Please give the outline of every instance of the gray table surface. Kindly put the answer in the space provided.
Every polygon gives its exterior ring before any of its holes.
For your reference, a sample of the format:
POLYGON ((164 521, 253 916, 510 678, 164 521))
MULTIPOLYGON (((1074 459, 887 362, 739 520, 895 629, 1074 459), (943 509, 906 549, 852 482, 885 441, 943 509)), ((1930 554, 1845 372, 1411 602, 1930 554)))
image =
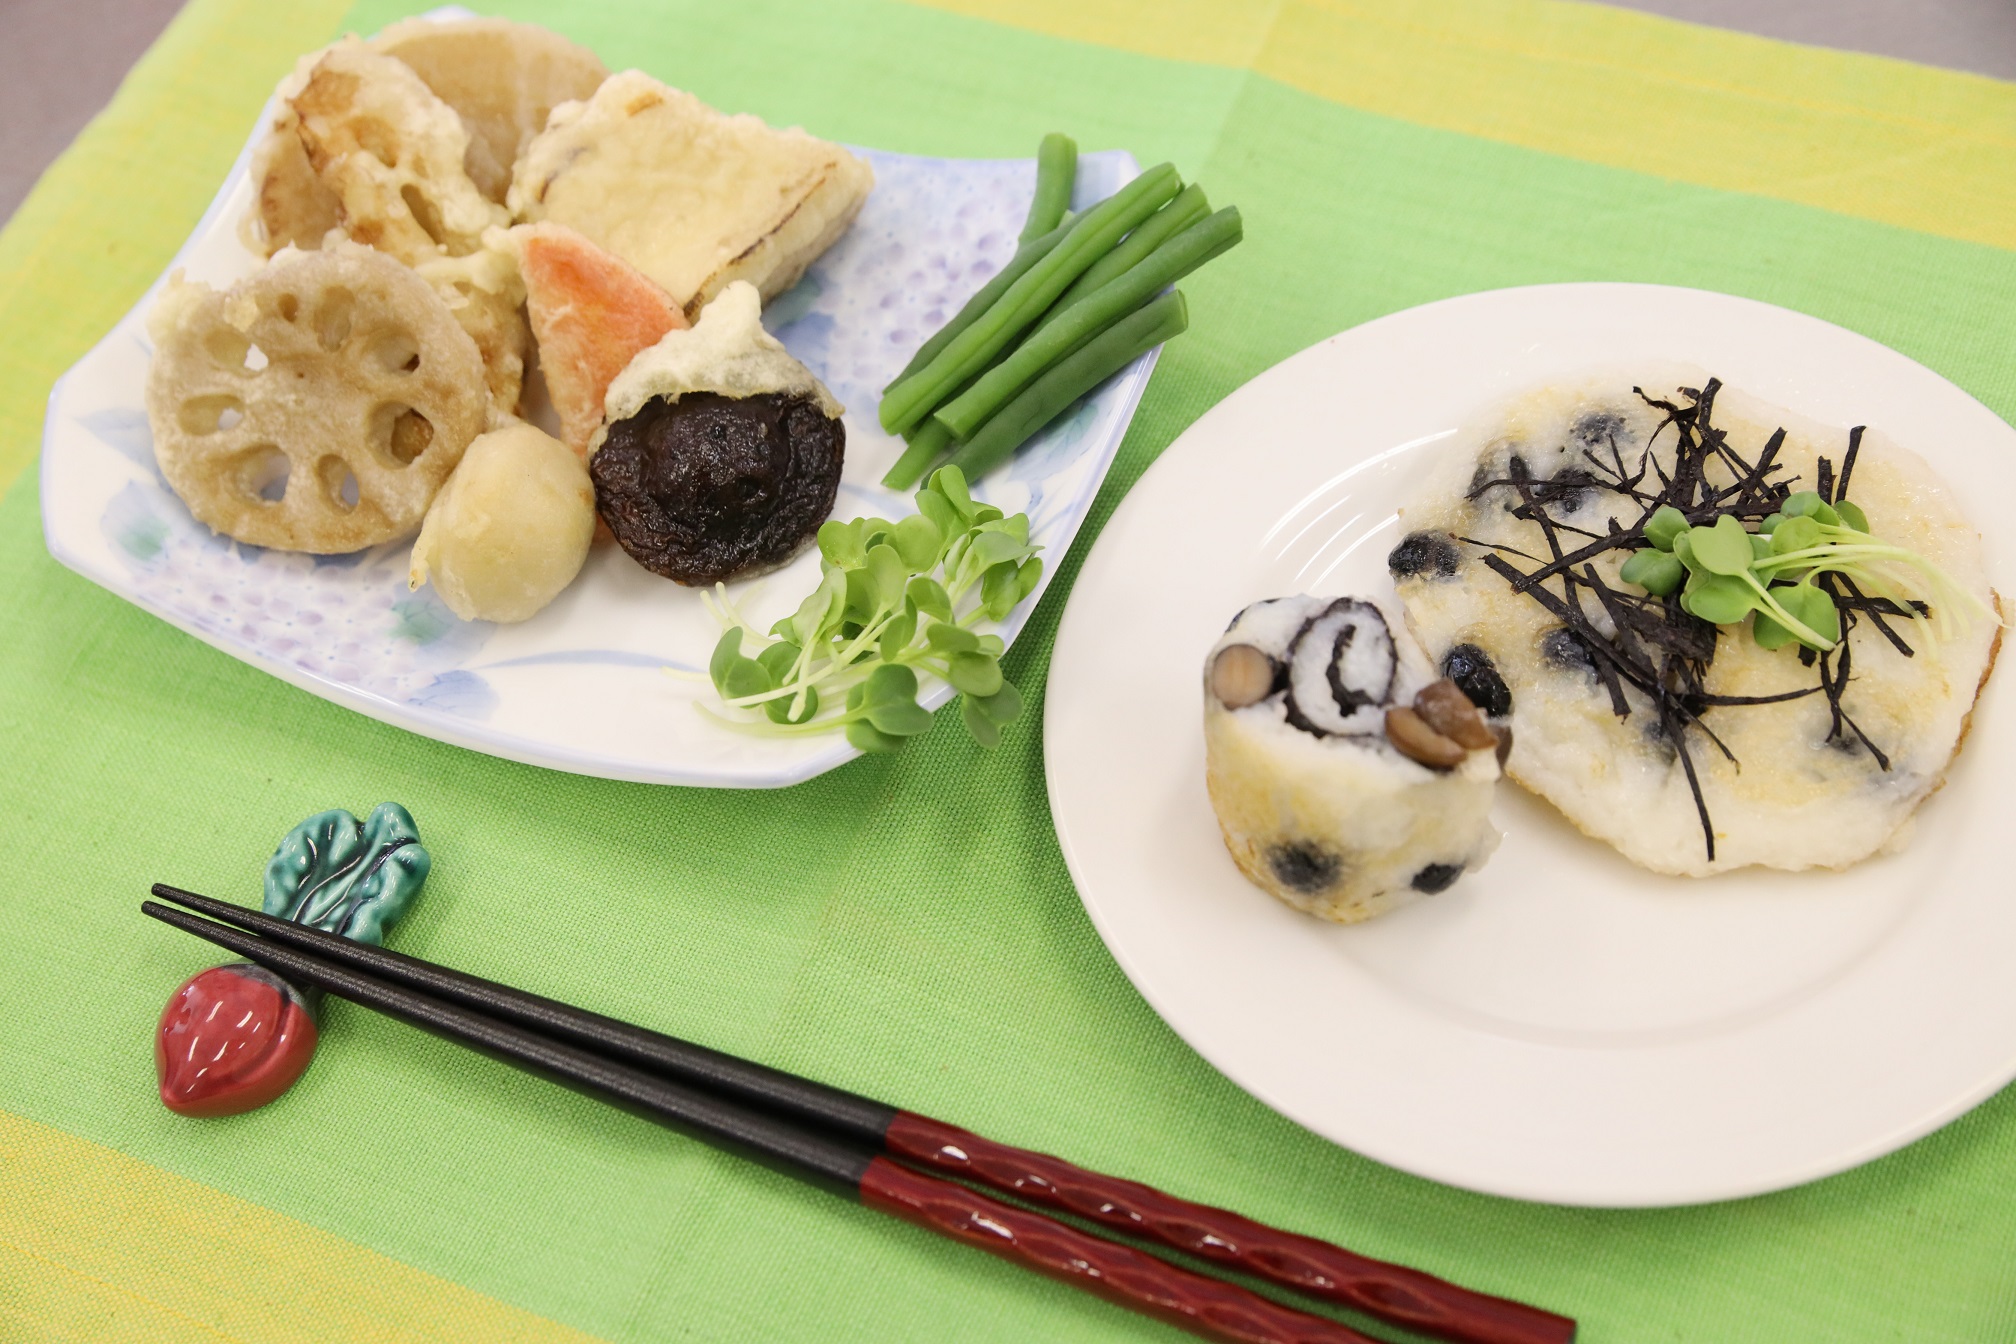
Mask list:
MULTIPOLYGON (((0 148, 0 220, 10 216, 41 173, 112 95, 124 74, 180 7, 180 0, 0 0, 0 148)), ((1628 7, 1778 38, 1881 54, 2016 80, 2016 0, 1627 0, 1628 7)))

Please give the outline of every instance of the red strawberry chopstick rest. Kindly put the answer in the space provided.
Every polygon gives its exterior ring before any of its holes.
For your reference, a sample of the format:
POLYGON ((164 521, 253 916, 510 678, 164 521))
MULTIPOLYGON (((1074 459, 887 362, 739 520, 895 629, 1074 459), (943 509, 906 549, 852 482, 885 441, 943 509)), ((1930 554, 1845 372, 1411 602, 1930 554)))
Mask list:
MULTIPOLYGON (((161 1017, 154 1045, 162 1103, 179 1114, 204 1117, 240 1114, 277 1099, 304 1073, 316 1049, 319 990, 299 987, 263 967, 241 962, 213 967, 189 979, 173 995, 161 1017)), ((306 818, 283 839, 266 868, 263 904, 265 913, 375 945, 407 910, 425 882, 431 863, 410 813, 394 802, 381 803, 363 824, 340 808, 306 818)))

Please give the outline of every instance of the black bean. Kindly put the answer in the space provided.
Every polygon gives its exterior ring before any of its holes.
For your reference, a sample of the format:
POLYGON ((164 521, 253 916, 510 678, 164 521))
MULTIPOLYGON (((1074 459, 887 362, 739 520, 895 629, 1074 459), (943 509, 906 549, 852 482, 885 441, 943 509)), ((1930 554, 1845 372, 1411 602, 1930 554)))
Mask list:
POLYGON ((1678 755, 1677 747, 1668 731, 1667 724, 1660 718, 1650 718, 1640 731, 1641 740, 1649 751, 1664 765, 1671 765, 1677 761, 1678 755))
POLYGON ((1551 665, 1559 669, 1577 671, 1593 676, 1595 672, 1595 653, 1585 637, 1578 632, 1564 625, 1548 631, 1541 639, 1541 652, 1544 659, 1551 665))
POLYGON ((1413 889, 1424 894, 1437 894, 1449 888, 1464 872, 1464 864, 1428 864, 1414 875, 1410 884, 1413 889))
POLYGON ((1274 845, 1266 854, 1269 866, 1277 880, 1286 888, 1303 894, 1314 894, 1332 885, 1342 870, 1342 861, 1338 856, 1302 842, 1274 845))
POLYGON ((1455 543, 1446 533, 1422 531, 1408 535, 1390 552, 1387 561, 1390 573, 1396 578, 1423 576, 1438 578, 1451 578, 1457 574, 1461 563, 1461 555, 1455 543))
POLYGON ((1576 420, 1571 430, 1571 436, 1576 446, 1588 449, 1593 449, 1624 434, 1626 427, 1623 417, 1614 411, 1589 412, 1576 420))
POLYGON ((1443 675, 1453 680, 1476 707, 1489 718, 1503 718, 1512 712, 1512 695, 1489 655, 1477 645, 1465 643, 1452 646, 1442 661, 1441 668, 1443 675))

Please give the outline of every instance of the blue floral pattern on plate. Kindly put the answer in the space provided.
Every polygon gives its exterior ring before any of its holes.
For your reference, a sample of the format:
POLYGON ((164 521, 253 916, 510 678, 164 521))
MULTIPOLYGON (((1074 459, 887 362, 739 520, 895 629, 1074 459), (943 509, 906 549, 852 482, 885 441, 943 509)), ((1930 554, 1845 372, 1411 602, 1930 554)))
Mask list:
MULTIPOLYGON (((408 540, 337 558, 263 550, 218 537, 193 519, 156 470, 144 407, 149 296, 56 384, 45 423, 42 476, 45 535, 51 553, 78 572, 230 654, 326 697, 410 730, 494 754, 576 772, 656 782, 761 787, 797 783, 854 755, 839 739, 782 741, 738 735, 692 712, 693 685, 664 675, 703 666, 716 629, 693 593, 647 575, 612 548, 600 548, 579 580, 554 606, 519 627, 461 622, 427 589, 407 589, 408 540)), ((952 160, 860 150, 876 171, 877 187, 850 232, 765 312, 766 325, 847 405, 848 461, 835 514, 901 516, 913 505, 878 482, 902 447, 875 422, 880 392, 923 340, 1012 255, 1034 176, 1033 161, 952 160)), ((1151 352, 1067 414, 976 493, 1008 511, 1027 510, 1053 572, 1102 482, 1155 360, 1151 352)), ((250 195, 244 154, 175 263, 194 278, 225 285, 254 268, 233 232, 250 195)), ((808 553, 782 572, 730 588, 739 604, 766 621, 816 581, 816 557, 808 553)), ((1078 206, 1110 194, 1136 170, 1130 155, 1106 151, 1082 157, 1078 206)), ((999 632, 1012 642, 1034 602, 1015 613, 999 632)), ((926 704, 943 704, 950 688, 932 686, 926 704)))

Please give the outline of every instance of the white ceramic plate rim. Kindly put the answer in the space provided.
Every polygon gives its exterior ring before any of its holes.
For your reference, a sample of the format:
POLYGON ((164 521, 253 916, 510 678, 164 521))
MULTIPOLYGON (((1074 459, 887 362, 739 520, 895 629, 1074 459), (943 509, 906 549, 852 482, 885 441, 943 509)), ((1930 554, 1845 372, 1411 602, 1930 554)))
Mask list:
MULTIPOLYGON (((1189 536, 1216 504, 1196 504, 1217 472, 1214 500, 1236 490, 1212 452, 1234 437, 1253 452, 1242 480, 1270 469, 1263 425, 1271 398, 1319 399, 1342 376, 1373 399, 1415 396, 1406 362, 1447 358, 1442 372, 1493 369, 1486 392, 1449 394, 1455 405, 1414 417, 1432 431, 1453 427, 1477 404, 1532 381, 1514 373, 1576 322, 1597 327, 1620 311, 1687 330, 1665 358, 1710 363, 1719 331, 1747 333, 1733 343, 1803 352, 1788 383, 1753 372, 1769 366, 1755 350, 1717 366, 1731 384, 1834 424, 1866 419, 1932 459, 1969 498, 2004 497, 2016 483, 2016 432, 1962 390, 1885 346, 1829 323, 1751 300, 1663 286, 1591 283, 1492 291, 1424 305, 1341 333, 1261 373, 1191 426, 1130 492, 1088 556, 1061 624, 1045 702, 1049 799, 1065 858, 1089 916, 1129 979, 1172 1029, 1231 1080, 1285 1116, 1338 1143, 1410 1173, 1494 1195, 1588 1206, 1645 1207, 1737 1198, 1805 1183, 1884 1155, 1956 1118, 2016 1077, 2016 987, 2005 971, 2016 951, 2016 912, 1991 897, 2007 884, 1976 862, 1974 891, 1950 881, 1953 845, 1922 835, 1905 857, 1927 873, 1874 950, 1755 1022, 1693 1039, 1613 1051, 1576 1042, 1501 1038, 1420 1009, 1366 975, 1313 984, 1308 967, 1240 964, 1242 953, 1350 934, 1292 914, 1243 884, 1219 845, 1199 778, 1170 784, 1167 797, 1135 798, 1120 759, 1154 737, 1150 726, 1131 738, 1114 715, 1114 684, 1099 680, 1127 629, 1125 604, 1149 605, 1141 624, 1177 608, 1146 593, 1139 566, 1163 563, 1152 539, 1176 509, 1189 536), (1577 1153, 1548 1152, 1543 1088, 1638 1081, 1675 1106, 1711 1119, 1719 1106, 1796 1090, 1770 1070, 1813 1068, 1812 1138, 1784 1131, 1781 1110, 1720 1126, 1697 1150, 1633 1151, 1627 1137, 1577 1153), (1268 935, 1201 946, 1182 906, 1147 887, 1143 837, 1152 833, 1196 866, 1171 878, 1181 860, 1156 873, 1188 888, 1252 893, 1252 923, 1275 925, 1268 935), (1474 1096, 1480 1125, 1382 1103, 1419 1085, 1439 1097, 1474 1096), (1352 1096, 1312 1068, 1311 1045, 1344 1031, 1352 1096), (1838 366, 1827 401, 1858 385, 1869 414, 1856 417, 1809 403, 1826 361, 1838 366), (1457 1076, 1422 1085, 1409 1046, 1451 1063, 1457 1076), (1966 431, 1961 445, 1928 443, 1911 430, 1939 420, 1966 431), (1866 1078, 1844 1067, 1847 1031, 1867 1032, 1866 1078), (1348 1000, 1362 1021, 1295 1019, 1348 1000), (1175 830, 1207 825, 1214 859, 1175 830), (1480 356, 1472 347, 1496 338, 1499 352, 1480 356), (1631 1068, 1611 1067, 1623 1055, 1646 1056, 1631 1068), (1157 806, 1158 832, 1141 815, 1157 806)), ((1948 789, 1921 813, 1921 823, 1952 830, 2013 786, 2010 722, 1990 685, 1948 789)), ((1998 589, 2010 593, 2011 530, 1977 508, 1998 589)), ((1164 738, 1195 742, 1194 670, 1186 665, 1182 722, 1156 721, 1164 738)), ((1332 459, 1332 470, 1354 469, 1374 455, 1362 444, 1332 459)), ((1175 770, 1179 754, 1162 753, 1138 768, 1144 778, 1175 770)), ((1237 606, 1275 592, 1247 591, 1212 615, 1219 626, 1237 606)), ((1282 513, 1309 475, 1280 487, 1282 513)), ((1136 649, 1130 667, 1152 662, 1160 650, 1136 649)), ((1341 577, 1322 591, 1361 590, 1341 577)), ((1393 453, 1412 446, 1389 434, 1393 453)))
MULTIPOLYGON (((269 103, 224 179, 224 183, 168 266, 127 313, 90 350, 54 382, 46 404, 39 500, 45 524, 45 546, 59 563, 209 646, 312 694, 369 717, 453 745, 533 765, 634 782, 706 785, 716 783, 705 772, 635 771, 602 757, 558 751, 537 741, 475 730, 456 716, 401 703, 292 666, 201 628, 70 549, 60 531, 49 526, 55 475, 48 469, 57 408, 63 403, 70 380, 89 367, 94 353, 121 336, 150 309, 160 288, 218 222, 229 201, 231 185, 249 171, 251 153, 273 110, 269 103)), ((833 759, 794 777, 776 779, 775 786, 794 784, 858 755, 843 745, 833 759)), ((465 10, 443 11, 443 17, 462 17, 465 10)))

